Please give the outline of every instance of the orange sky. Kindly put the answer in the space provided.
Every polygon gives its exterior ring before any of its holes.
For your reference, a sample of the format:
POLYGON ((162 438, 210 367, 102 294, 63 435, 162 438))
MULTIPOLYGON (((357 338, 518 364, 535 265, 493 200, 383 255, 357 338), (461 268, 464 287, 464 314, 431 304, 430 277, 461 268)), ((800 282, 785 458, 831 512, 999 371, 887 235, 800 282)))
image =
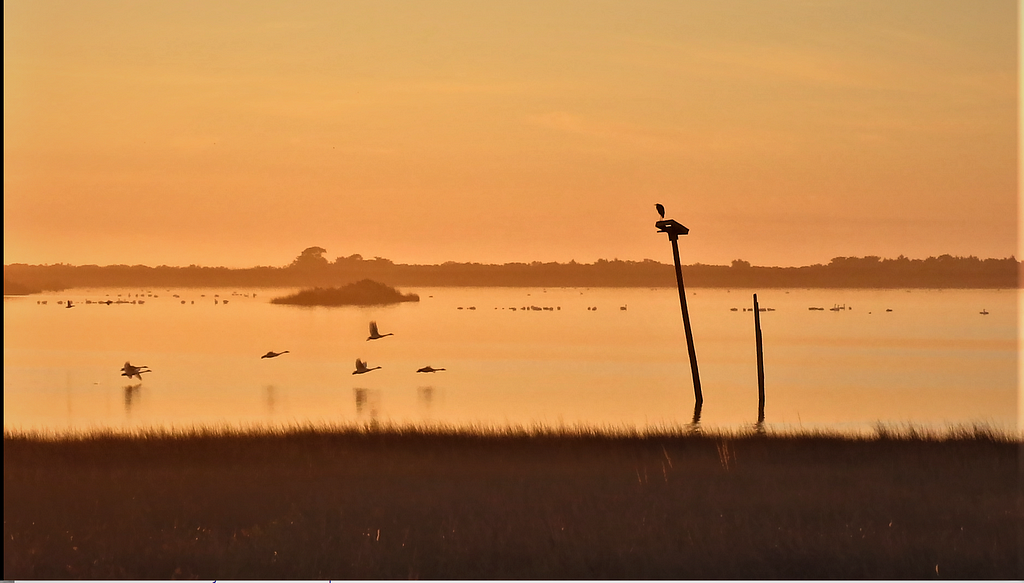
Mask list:
POLYGON ((36 263, 284 265, 308 245, 324 246, 330 257, 358 253, 406 263, 594 260, 600 258, 672 260, 668 243, 653 229, 655 201, 692 230, 682 246, 683 262, 726 263, 739 257, 762 265, 803 265, 842 255, 924 256, 944 254, 1004 257, 1017 253, 1018 10, 1016 1, 669 1, 175 2, 4 2, 4 261, 36 263))

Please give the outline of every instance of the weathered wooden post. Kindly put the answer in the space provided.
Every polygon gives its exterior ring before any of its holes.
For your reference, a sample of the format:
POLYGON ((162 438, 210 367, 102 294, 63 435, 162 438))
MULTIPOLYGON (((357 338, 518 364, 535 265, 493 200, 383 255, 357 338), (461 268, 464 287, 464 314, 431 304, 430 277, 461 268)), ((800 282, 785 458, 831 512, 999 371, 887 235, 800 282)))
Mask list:
POLYGON ((753 302, 756 346, 757 366, 759 396, 758 419, 757 423, 759 428, 762 426, 765 418, 764 411, 765 401, 764 378, 763 355, 762 336, 759 317, 760 310, 757 298, 757 294, 753 294, 753 302))
MULTIPOLYGON (((659 232, 667 233, 672 246, 676 277, 690 364, 695 397, 694 424, 699 422, 703 401, 698 368, 687 305, 677 241, 679 236, 688 234, 688 229, 673 219, 656 221, 656 226, 659 232)), ((659 212, 663 211, 659 207, 659 212)))

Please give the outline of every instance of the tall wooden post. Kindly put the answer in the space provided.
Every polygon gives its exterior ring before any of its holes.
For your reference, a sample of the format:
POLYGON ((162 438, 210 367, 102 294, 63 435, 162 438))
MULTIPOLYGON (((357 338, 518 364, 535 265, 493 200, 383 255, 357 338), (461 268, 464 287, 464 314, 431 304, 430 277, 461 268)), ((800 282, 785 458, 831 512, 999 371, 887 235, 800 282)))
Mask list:
MULTIPOLYGON (((694 389, 696 407, 701 407, 703 402, 702 392, 697 361, 687 305, 684 285, 681 270, 681 263, 678 248, 677 237, 671 237, 678 291, 680 299, 682 316, 687 344, 689 361, 691 366, 691 371, 694 389)), ((699 413, 694 414, 699 418, 699 413)))
POLYGON ((656 226, 660 232, 667 233, 672 245, 675 270, 687 346, 695 397, 695 403, 693 424, 699 423, 703 400, 698 367, 686 299, 681 269, 681 264, 678 247, 678 236, 688 234, 688 229, 673 219, 657 221, 656 226))
POLYGON ((763 357, 762 336, 759 317, 759 306, 757 298, 757 294, 753 294, 753 302, 755 329, 758 382, 759 396, 758 418, 757 422, 759 426, 764 422, 765 391, 764 388, 764 376, 763 357))

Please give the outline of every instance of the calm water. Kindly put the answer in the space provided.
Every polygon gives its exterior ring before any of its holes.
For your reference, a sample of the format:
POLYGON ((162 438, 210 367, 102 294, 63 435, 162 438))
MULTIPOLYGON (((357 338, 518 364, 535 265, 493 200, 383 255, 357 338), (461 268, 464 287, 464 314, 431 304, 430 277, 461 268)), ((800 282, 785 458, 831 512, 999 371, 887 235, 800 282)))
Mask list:
MULTIPOLYGON (((269 299, 295 290, 240 289, 74 290, 54 295, 4 299, 4 429, 73 429, 167 426, 380 422, 498 426, 580 424, 619 427, 688 424, 692 417, 693 394, 677 295, 674 289, 407 288, 421 295, 422 302, 387 307, 304 308, 269 304, 269 299), (126 360, 153 368, 143 381, 127 382, 118 370, 126 360), (383 368, 364 375, 351 375, 356 357, 383 368), (395 336, 367 342, 369 320, 395 336), (89 304, 85 301, 129 299, 145 304, 89 304), (259 359, 268 350, 291 352, 275 359, 259 359), (447 371, 430 374, 414 372, 427 364, 447 371), (72 310, 56 302, 73 299, 72 310), (521 310, 532 305, 554 310, 521 310)), ((762 313, 768 425, 782 428, 819 427, 856 431, 884 423, 936 426, 981 422, 1012 430, 1017 425, 1017 290, 811 290, 761 290, 759 304, 775 310, 762 313), (828 311, 834 304, 847 305, 845 311, 828 311)), ((739 427, 757 420, 757 385, 753 322, 750 291, 694 289, 687 295, 705 399, 701 424, 707 427, 739 427)))

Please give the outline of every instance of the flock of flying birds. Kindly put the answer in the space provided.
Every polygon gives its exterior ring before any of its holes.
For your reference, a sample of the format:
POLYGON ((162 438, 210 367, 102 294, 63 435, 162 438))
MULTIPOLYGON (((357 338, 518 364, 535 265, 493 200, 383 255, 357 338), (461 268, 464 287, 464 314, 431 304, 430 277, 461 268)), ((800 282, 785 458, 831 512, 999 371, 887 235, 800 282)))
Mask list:
MULTIPOLYGON (((370 335, 366 341, 375 340, 394 335, 392 333, 380 334, 377 325, 375 321, 370 321, 369 326, 370 335)), ((378 366, 374 367, 369 367, 367 363, 357 358, 355 362, 355 369, 352 374, 363 374, 383 367, 378 366)), ((417 370, 416 373, 431 373, 446 370, 443 368, 434 368, 428 365, 417 370)), ((273 357, 268 355, 278 356, 277 354, 269 353, 263 357, 273 357)))
MULTIPOLYGON (((136 376, 141 382, 143 373, 153 372, 145 365, 137 366, 133 365, 129 362, 125 362, 121 370, 121 375, 130 379, 136 376)), ((357 357, 355 364, 355 369, 351 374, 364 374, 382 368, 381 366, 369 367, 367 363, 357 357)), ((380 334, 376 321, 371 321, 369 325, 370 336, 367 339, 367 341, 380 339, 389 336, 393 336, 393 333, 380 334)), ((432 373, 447 370, 444 368, 435 368, 428 365, 417 370, 416 373, 432 373)), ((262 359, 275 358, 291 351, 286 350, 279 352, 269 351, 260 357, 262 359)))

